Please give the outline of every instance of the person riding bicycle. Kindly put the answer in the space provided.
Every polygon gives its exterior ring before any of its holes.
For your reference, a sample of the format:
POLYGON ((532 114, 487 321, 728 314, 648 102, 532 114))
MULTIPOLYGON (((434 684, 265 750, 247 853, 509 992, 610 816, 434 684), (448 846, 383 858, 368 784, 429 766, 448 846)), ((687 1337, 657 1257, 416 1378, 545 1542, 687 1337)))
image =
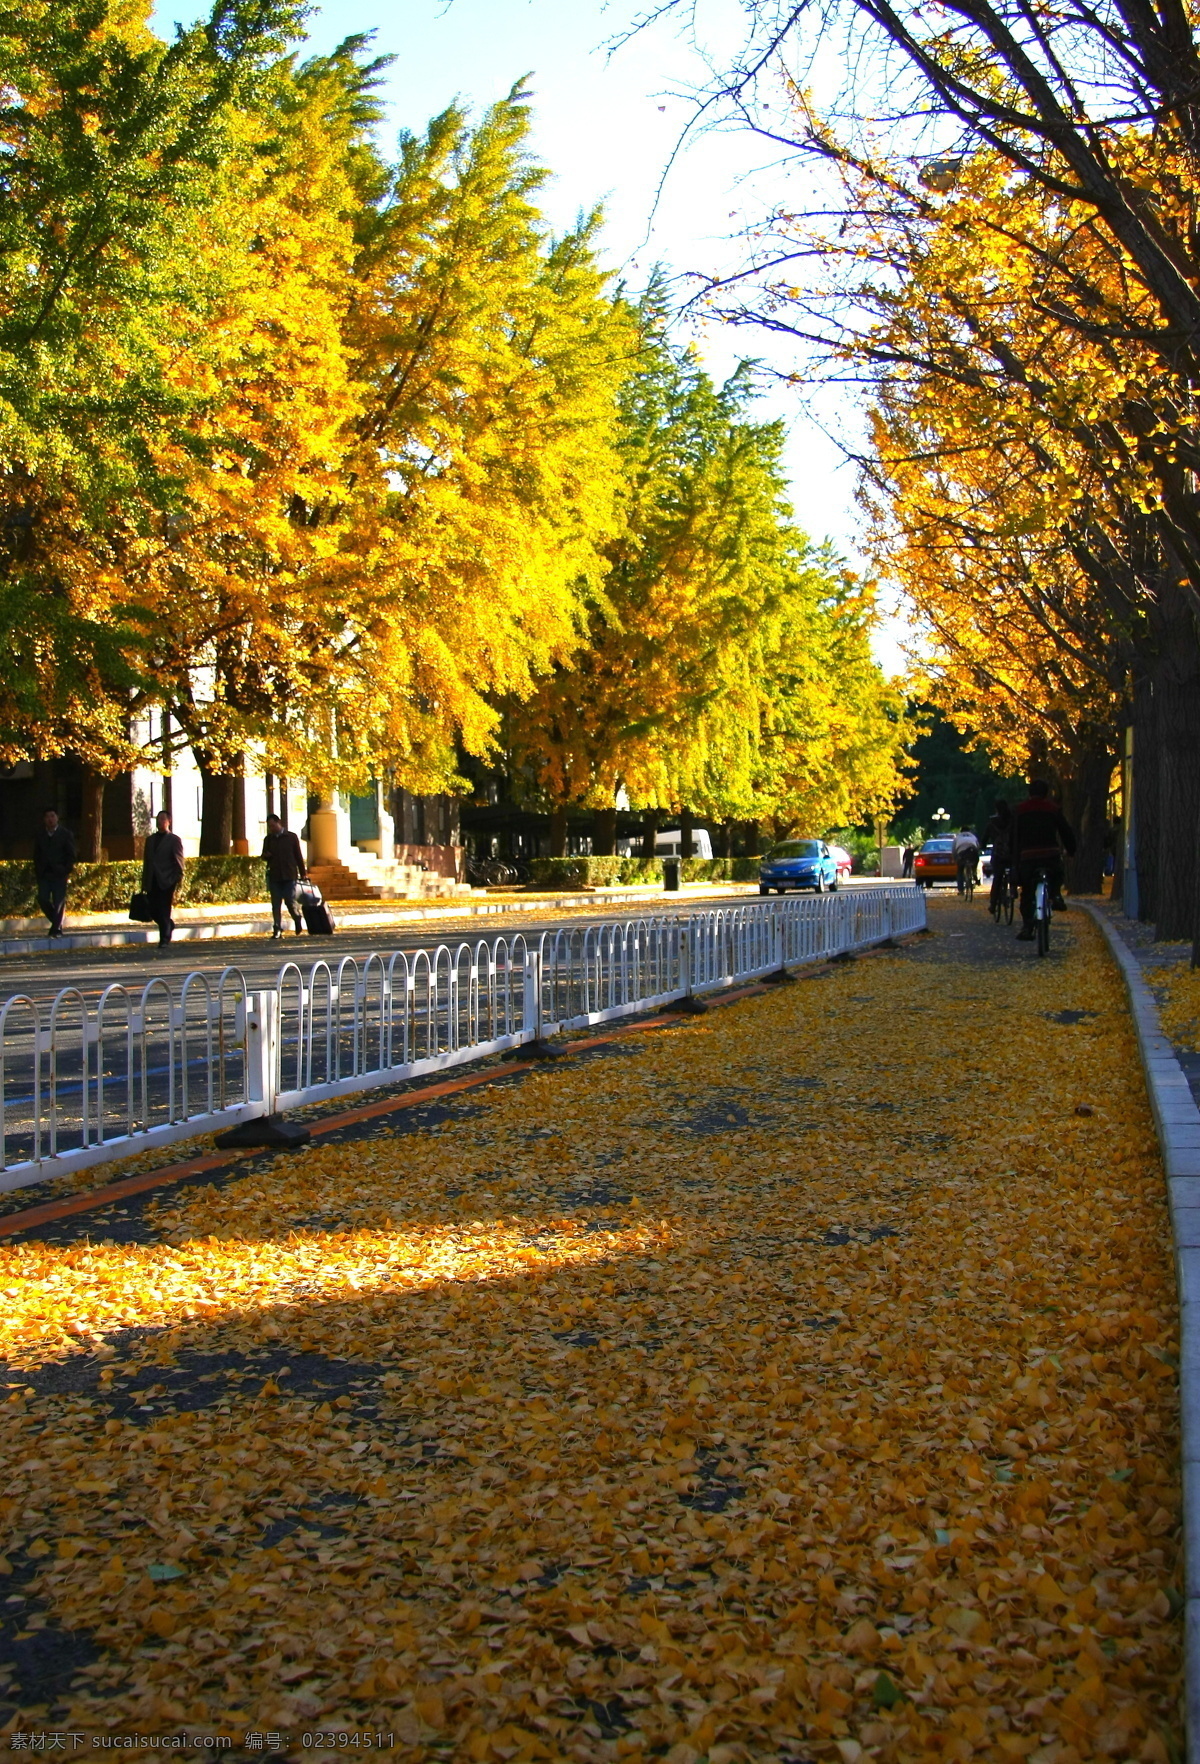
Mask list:
POLYGON ((965 827, 953 836, 953 852, 957 867, 957 887, 960 894, 964 893, 964 884, 968 871, 974 882, 980 851, 980 843, 978 837, 971 828, 965 827))
POLYGON ((993 812, 986 825, 983 836, 984 848, 990 845, 992 849, 991 868, 990 910, 996 911, 1000 902, 1004 899, 1004 889, 1011 860, 1012 812, 1006 800, 998 799, 994 802, 993 812))
POLYGON ((1051 893, 1054 910, 1065 911, 1066 905, 1061 893, 1064 877, 1063 849, 1072 856, 1076 849, 1075 833, 1050 795, 1049 785, 1041 778, 1030 782, 1030 796, 1013 810, 1011 848, 1012 863, 1020 890, 1020 911, 1023 925, 1017 939, 1024 941, 1034 941, 1035 893, 1039 874, 1044 870, 1051 893))

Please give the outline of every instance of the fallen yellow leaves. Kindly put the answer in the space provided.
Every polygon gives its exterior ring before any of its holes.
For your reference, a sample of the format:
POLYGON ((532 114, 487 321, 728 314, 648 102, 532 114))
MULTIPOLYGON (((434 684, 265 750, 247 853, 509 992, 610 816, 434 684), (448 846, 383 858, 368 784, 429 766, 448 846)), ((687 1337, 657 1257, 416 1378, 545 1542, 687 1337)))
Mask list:
POLYGON ((1002 937, 976 911, 938 905, 935 938, 449 1105, 418 1134, 379 1134, 281 1159, 220 1186, 167 1193, 149 1207, 150 1243, 10 1246, 0 1257, 11 1392, 0 1418, 15 1591, 35 1597, 48 1625, 93 1637, 96 1658, 45 1695, 16 1694, 20 1710, 58 1708, 58 1725, 378 1729, 408 1758, 756 1760, 1170 1758, 1179 1656, 1173 1297, 1162 1181, 1120 986, 1094 927, 1073 918, 1049 963, 990 960, 1002 937))
POLYGON ((1159 1005, 1160 1023, 1163 1031, 1176 1046, 1193 1052, 1200 1051, 1200 969, 1193 969, 1182 959, 1169 965, 1147 970, 1145 978, 1154 991, 1159 1005))

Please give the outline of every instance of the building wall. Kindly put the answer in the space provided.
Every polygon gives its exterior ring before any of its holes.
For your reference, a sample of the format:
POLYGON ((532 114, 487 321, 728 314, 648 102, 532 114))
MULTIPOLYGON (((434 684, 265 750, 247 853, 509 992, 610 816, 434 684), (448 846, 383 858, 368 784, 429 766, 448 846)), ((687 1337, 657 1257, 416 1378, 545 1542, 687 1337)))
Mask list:
MULTIPOLYGON (((102 805, 101 844, 105 856, 112 861, 139 857, 157 814, 166 807, 188 858, 199 855, 203 783, 190 748, 173 751, 170 772, 146 763, 105 782, 102 805)), ((55 806, 63 822, 78 833, 82 816, 83 778, 80 762, 67 758, 22 763, 0 774, 0 859, 29 859, 45 807, 55 806)), ((389 794, 395 816, 394 848, 380 854, 452 877, 461 872, 461 842, 457 799, 442 795, 416 796, 402 790, 389 794)), ((288 827, 303 837, 309 814, 308 781, 287 779, 285 792, 278 777, 269 777, 261 758, 247 752, 244 769, 245 843, 252 856, 261 850, 269 810, 281 813, 288 827)), ((155 712, 134 727, 133 738, 149 755, 163 751, 162 713, 155 712)), ((337 795, 330 799, 338 809, 339 843, 349 849, 352 831, 351 798, 337 795)), ((372 804, 359 800, 356 835, 373 832, 378 846, 379 819, 372 804)))

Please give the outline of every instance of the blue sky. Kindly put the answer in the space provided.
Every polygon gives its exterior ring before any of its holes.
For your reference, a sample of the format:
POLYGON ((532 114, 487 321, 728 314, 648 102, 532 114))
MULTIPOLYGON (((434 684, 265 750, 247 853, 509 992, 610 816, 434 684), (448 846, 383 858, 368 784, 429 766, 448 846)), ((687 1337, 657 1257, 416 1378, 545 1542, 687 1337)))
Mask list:
MULTIPOLYGON (((385 90, 389 133, 418 129, 456 97, 480 109, 528 74, 534 99, 533 151, 553 173, 542 200, 551 225, 562 229, 598 201, 604 206, 606 259, 636 288, 659 262, 685 287, 688 272, 732 267, 739 259, 735 236, 741 223, 753 217, 779 173, 758 171, 761 149, 741 135, 714 132, 693 141, 680 155, 658 191, 690 108, 684 95, 704 74, 691 46, 673 27, 658 25, 610 55, 605 47, 635 13, 632 0, 370 0, 340 0, 312 13, 310 49, 320 53, 354 32, 374 32, 376 50, 396 57, 385 90)), ((760 407, 789 424, 788 463, 797 518, 814 539, 828 538, 853 558, 855 530, 852 474, 809 413, 819 410, 843 424, 854 416, 814 388, 774 388, 760 407)), ((753 332, 713 327, 696 335, 710 372, 723 377, 743 355, 767 355, 773 345, 753 332)), ((740 9, 728 0, 701 0, 702 28, 718 56, 740 26, 740 9)), ((165 36, 175 20, 190 21, 202 9, 187 0, 159 0, 154 22, 165 36)), ((792 364, 777 346, 770 358, 783 369, 792 364)), ((889 643, 881 656, 889 667, 900 665, 889 643)))

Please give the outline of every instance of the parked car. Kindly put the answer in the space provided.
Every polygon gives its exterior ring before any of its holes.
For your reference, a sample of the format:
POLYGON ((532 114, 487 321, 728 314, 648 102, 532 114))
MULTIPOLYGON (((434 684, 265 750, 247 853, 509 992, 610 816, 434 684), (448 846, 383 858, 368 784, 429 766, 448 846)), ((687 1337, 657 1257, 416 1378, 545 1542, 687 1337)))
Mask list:
POLYGON ((852 872, 853 863, 851 853, 840 845, 830 844, 828 848, 836 863, 839 882, 848 879, 852 872))
POLYGON ((990 880, 993 874, 993 860, 994 850, 993 845, 989 844, 983 848, 981 856, 982 861, 981 865, 982 875, 985 880, 990 880))
POLYGON ((837 863, 825 841, 814 839, 800 839, 782 842, 766 854, 760 864, 759 893, 766 896, 773 890, 782 895, 788 888, 798 890, 810 888, 817 892, 837 889, 839 880, 837 863))
POLYGON ((957 861, 955 857, 952 837, 928 838, 918 850, 914 865, 914 876, 918 885, 929 889, 935 881, 948 881, 957 882, 957 861))

